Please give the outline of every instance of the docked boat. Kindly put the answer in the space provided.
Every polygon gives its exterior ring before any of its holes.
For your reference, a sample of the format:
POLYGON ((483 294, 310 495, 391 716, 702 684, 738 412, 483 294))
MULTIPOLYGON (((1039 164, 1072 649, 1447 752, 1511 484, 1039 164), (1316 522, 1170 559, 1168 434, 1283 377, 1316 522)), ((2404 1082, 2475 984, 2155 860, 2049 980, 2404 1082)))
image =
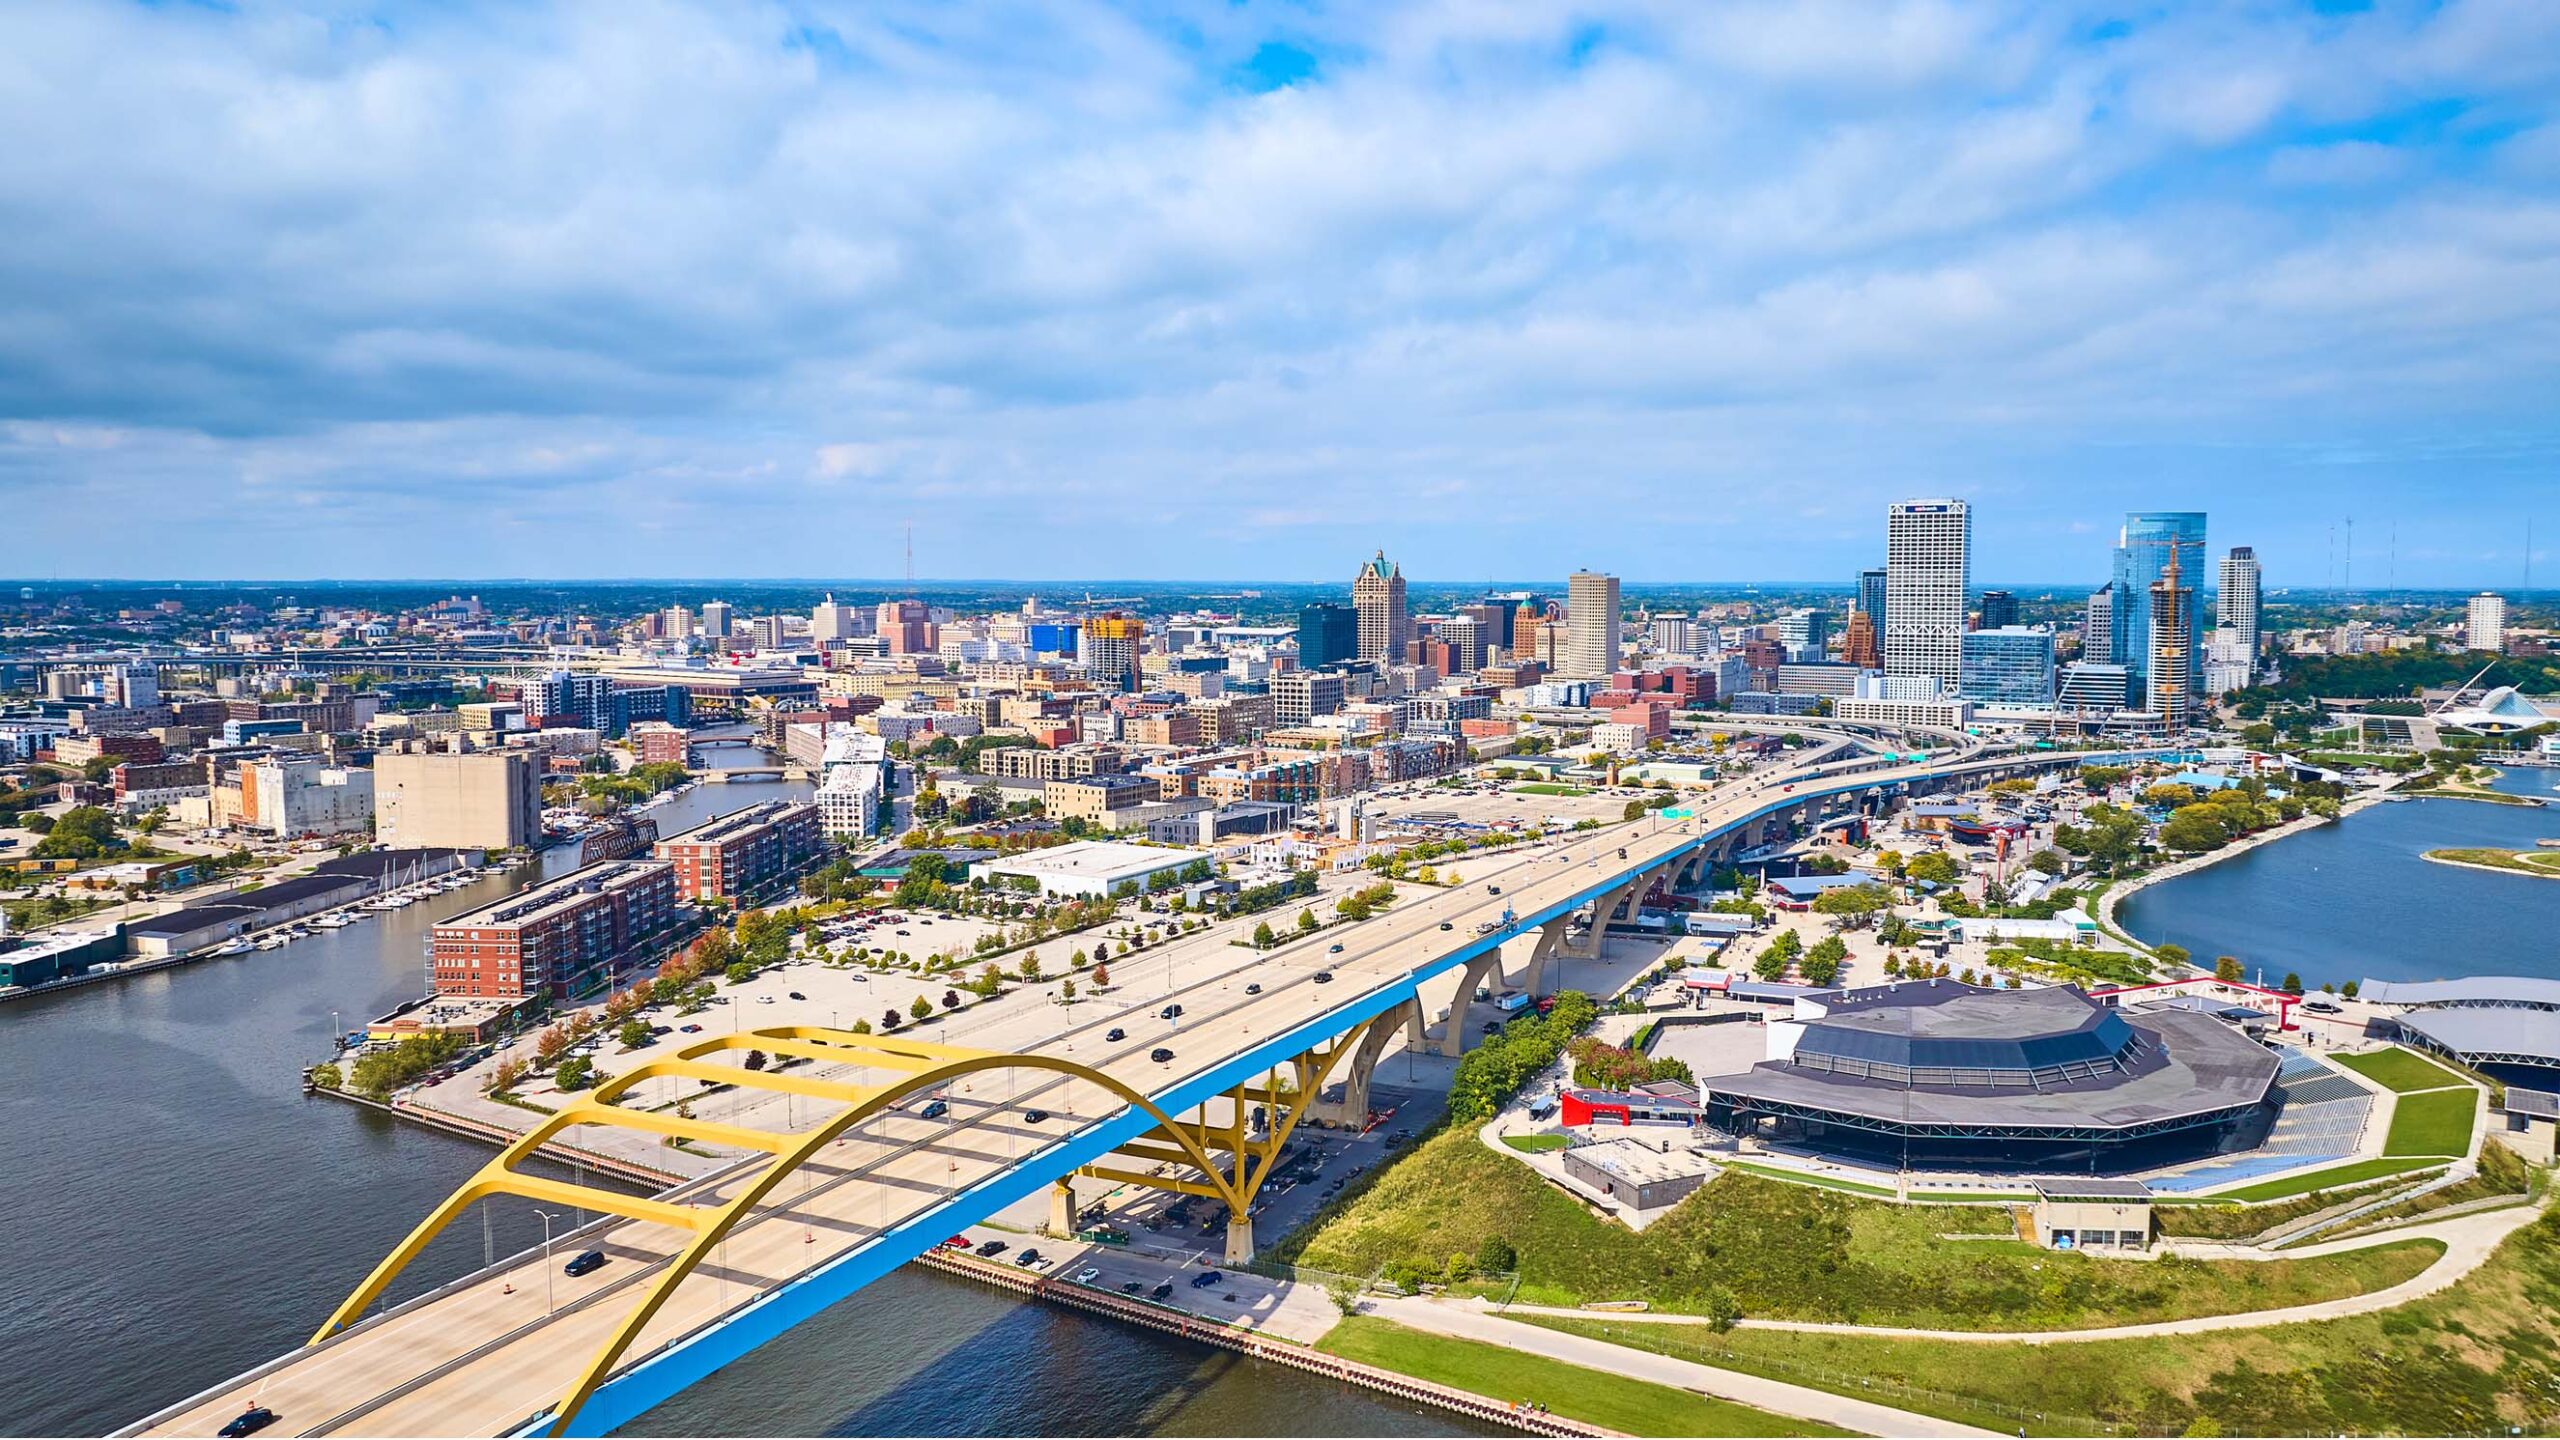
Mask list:
POLYGON ((247 953, 258 947, 250 940, 244 937, 234 939, 212 949, 208 953, 213 956, 229 956, 247 953))
POLYGON ((352 923, 344 914, 334 912, 314 919, 311 923, 314 928, 332 930, 342 928, 352 923))

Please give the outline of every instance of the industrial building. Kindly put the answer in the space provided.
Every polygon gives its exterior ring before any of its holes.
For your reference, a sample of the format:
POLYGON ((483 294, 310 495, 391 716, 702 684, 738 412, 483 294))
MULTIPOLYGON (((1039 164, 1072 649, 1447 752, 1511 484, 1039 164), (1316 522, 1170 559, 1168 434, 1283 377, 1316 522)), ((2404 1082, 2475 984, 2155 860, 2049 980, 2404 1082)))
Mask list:
POLYGON ((1212 857, 1202 851, 1103 841, 1087 841, 1027 852, 983 866, 982 873, 991 878, 1021 877, 1033 881, 1044 894, 1072 898, 1105 898, 1124 885, 1145 890, 1159 873, 1178 873, 1195 864, 1206 866, 1212 857))
POLYGON ((541 840, 541 778, 539 758, 527 752, 455 753, 393 750, 376 756, 374 774, 377 837, 385 844, 489 849, 521 849, 541 840))

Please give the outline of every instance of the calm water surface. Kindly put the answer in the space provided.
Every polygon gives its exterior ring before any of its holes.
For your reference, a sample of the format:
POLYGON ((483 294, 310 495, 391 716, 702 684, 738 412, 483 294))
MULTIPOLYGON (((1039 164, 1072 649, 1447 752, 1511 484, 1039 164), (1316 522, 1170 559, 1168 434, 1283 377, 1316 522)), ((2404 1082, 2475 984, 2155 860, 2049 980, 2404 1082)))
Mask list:
MULTIPOLYGON (((2560 838, 2560 806, 2529 808, 2444 799, 2382 804, 2137 892, 2120 911, 2126 929, 2147 943, 2177 943, 2200 959, 2233 954, 2272 983, 2291 970, 2312 986, 2364 979, 2416 980, 2487 974, 2560 977, 2560 881, 2490 873, 2430 863, 2421 857, 2430 849, 2475 846, 2530 850, 2538 838, 2560 838)), ((2560 796, 2560 770, 2515 770, 2504 773, 2496 788, 2522 795, 2560 796)))
MULTIPOLYGON (((490 881, 284 947, 0 1007, 0 1328, 18 1350, 0 1394, 0 1435, 103 1434, 298 1344, 380 1257, 491 1153, 484 1146, 297 1093, 299 1068, 324 1053, 329 1036, 421 993, 425 937, 435 920, 502 894, 516 879, 490 881)), ((651 1433, 1436 1435, 1468 1432, 1360 1394, 1090 1319, 1024 1305, 946 1279, 898 1274, 647 1418, 651 1433)), ((447 1232, 404 1276, 395 1300, 541 1238, 524 1202, 498 1201, 486 1236, 470 1221, 447 1232)), ((652 811, 664 834, 765 799, 806 796, 806 783, 701 786, 652 811)), ((714 764, 771 763, 753 750, 715 749, 714 764)), ((574 846, 541 857, 545 873, 575 865, 574 846)))

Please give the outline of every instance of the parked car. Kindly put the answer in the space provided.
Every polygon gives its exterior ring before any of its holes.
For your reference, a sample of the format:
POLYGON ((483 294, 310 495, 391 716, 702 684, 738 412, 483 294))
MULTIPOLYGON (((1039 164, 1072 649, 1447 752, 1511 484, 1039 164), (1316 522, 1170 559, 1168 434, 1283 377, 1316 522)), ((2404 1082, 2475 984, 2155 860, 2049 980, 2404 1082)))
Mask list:
POLYGON ((570 1276, 582 1276, 601 1268, 607 1263, 608 1258, 602 1250, 591 1249, 583 1252, 569 1260, 564 1267, 564 1273, 570 1276))
POLYGON ((944 1248, 965 1251, 972 1249, 973 1243, 966 1235, 954 1235, 943 1242, 944 1248))
POLYGON ((801 992, 795 990, 788 992, 788 998, 797 1001, 804 1001, 808 998, 801 992))
POLYGON ((1453 922, 1444 921, 1439 924, 1438 928, 1442 931, 1450 931, 1454 929, 1453 922))
POLYGON ((1008 1242, 1000 1239, 990 1239, 980 1245, 977 1253, 983 1258, 990 1258, 1003 1253, 1009 1248, 1008 1242))
POLYGON ((1042 1258, 1039 1251, 1035 1248, 1026 1248, 1017 1254, 1014 1263, 1019 1267, 1029 1268, 1038 1264, 1042 1258))
POLYGON ((678 1028, 683 1033, 691 1034, 703 1032, 704 1027, 697 1023, 688 1023, 678 1028))

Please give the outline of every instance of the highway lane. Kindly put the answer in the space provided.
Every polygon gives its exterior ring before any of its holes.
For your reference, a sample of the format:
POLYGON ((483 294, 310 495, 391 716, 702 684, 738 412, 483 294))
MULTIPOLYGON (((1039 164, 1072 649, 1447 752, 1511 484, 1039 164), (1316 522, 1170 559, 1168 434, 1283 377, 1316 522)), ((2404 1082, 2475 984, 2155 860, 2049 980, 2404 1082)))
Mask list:
MULTIPOLYGON (((590 1241, 614 1258, 598 1273, 573 1279, 556 1272, 567 1247, 555 1247, 549 1263, 527 1262, 357 1327, 253 1380, 224 1387, 161 1419, 148 1433, 208 1435, 255 1402, 283 1416, 275 1433, 498 1434, 517 1428, 555 1401, 636 1301, 646 1277, 680 1250, 689 1236, 666 1225, 623 1220, 590 1241)), ((1800 803, 1787 771, 1713 793, 1690 821, 1643 820, 1599 829, 1445 891, 1405 899, 1382 917, 1275 948, 1250 967, 1181 991, 1188 1014, 1171 1033, 1151 1013, 1162 1000, 1028 1039, 1016 1048, 1052 1049, 1072 1043, 1079 1058, 1158 1098, 1329 1012, 1348 1016, 1339 1030, 1403 997, 1421 970, 1443 971, 1498 937, 1476 935, 1475 925, 1511 911, 1526 923, 1660 861, 1762 808, 1800 803), (1115 1050, 1094 1037, 1113 1022, 1132 1032, 1115 1050), (1169 1065, 1146 1058, 1159 1043, 1176 1051, 1169 1065), (1263 994, 1243 995, 1247 975, 1263 983, 1263 994)), ((948 1121, 927 1121, 909 1111, 883 1113, 829 1148, 822 1174, 787 1181, 651 1319, 623 1366, 730 1315, 777 1287, 943 1205, 950 1195, 1013 1168, 1073 1129, 1119 1114, 1120 1100, 1098 1085, 1039 1072, 1001 1071, 962 1081, 948 1121), (1035 1102, 1054 1116, 1044 1127, 1023 1123, 1020 1111, 1035 1102)), ((1863 787, 2015 762, 2002 757, 1962 765, 1901 767, 1824 783, 1863 787)), ((736 1178, 709 1186, 699 1200, 733 1195, 736 1178)), ((883 1084, 900 1077, 846 1068, 847 1077, 883 1084)))

